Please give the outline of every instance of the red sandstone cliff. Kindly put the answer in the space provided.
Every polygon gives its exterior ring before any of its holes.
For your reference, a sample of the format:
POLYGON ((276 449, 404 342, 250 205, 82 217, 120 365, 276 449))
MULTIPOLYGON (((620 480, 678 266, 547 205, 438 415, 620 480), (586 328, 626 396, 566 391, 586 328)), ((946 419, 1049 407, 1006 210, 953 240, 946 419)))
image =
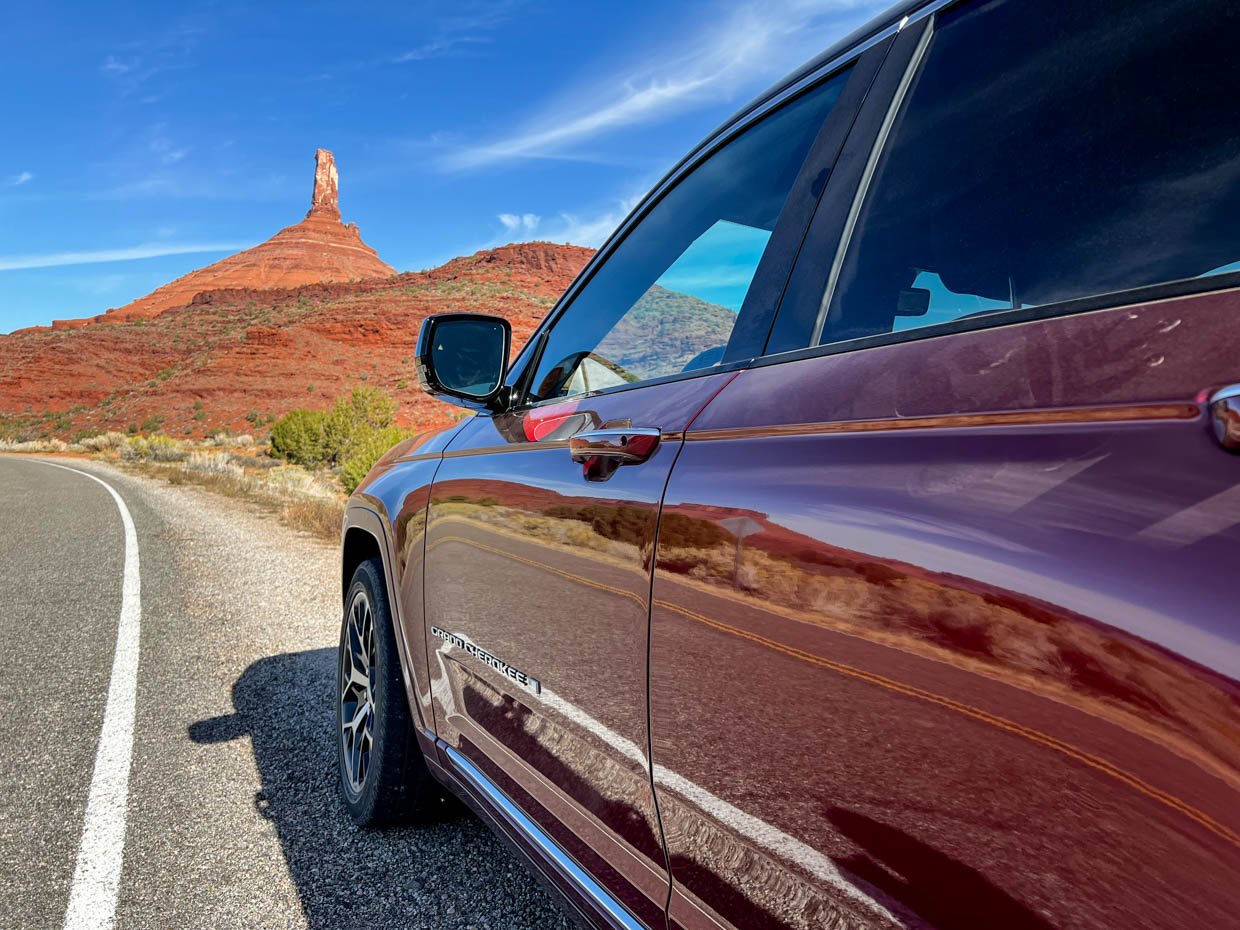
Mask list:
POLYGON ((382 388, 399 401, 401 424, 423 427, 448 423, 456 412, 418 391, 411 360, 419 324, 429 313, 469 310, 500 314, 510 321, 519 346, 593 253, 590 249, 546 243, 515 244, 459 258, 426 272, 398 274, 363 243, 355 226, 341 223, 336 165, 330 152, 318 150, 310 211, 302 222, 281 231, 266 242, 187 275, 118 310, 96 317, 0 335, 0 437, 70 436, 87 430, 126 429, 199 437, 221 429, 261 431, 269 421, 295 407, 322 407, 361 382, 382 388))
POLYGON ((296 407, 324 407, 359 383, 379 387, 398 401, 400 423, 421 429, 446 424, 458 412, 419 391, 412 361, 419 324, 430 313, 469 310, 500 314, 513 323, 514 343, 519 346, 593 253, 581 247, 528 242, 458 258, 432 270, 364 281, 314 284, 292 289, 217 289, 199 293, 183 306, 169 308, 153 318, 55 331, 45 328, 0 337, 0 437, 72 436, 78 432, 133 428, 177 436, 204 436, 221 429, 261 433, 269 419, 296 407))
POLYGON ((125 306, 91 318, 54 322, 55 329, 72 329, 98 322, 110 323, 155 317, 165 310, 190 303, 198 293, 222 289, 255 289, 288 288, 309 284, 391 277, 396 271, 380 259, 374 249, 364 243, 356 225, 342 223, 338 200, 338 176, 332 152, 320 148, 316 154, 316 167, 311 207, 305 219, 280 231, 265 242, 186 275, 125 306))

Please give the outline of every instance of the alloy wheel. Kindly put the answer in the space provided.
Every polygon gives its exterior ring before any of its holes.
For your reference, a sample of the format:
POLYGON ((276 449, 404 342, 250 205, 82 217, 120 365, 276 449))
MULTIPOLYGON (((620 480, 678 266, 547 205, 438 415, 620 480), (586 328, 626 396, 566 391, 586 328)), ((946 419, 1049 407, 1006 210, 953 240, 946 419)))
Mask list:
POLYGON ((366 591, 358 590, 350 604, 347 626, 340 658, 339 691, 339 713, 341 745, 348 790, 354 796, 361 795, 370 764, 375 720, 375 673, 376 647, 373 609, 366 591))

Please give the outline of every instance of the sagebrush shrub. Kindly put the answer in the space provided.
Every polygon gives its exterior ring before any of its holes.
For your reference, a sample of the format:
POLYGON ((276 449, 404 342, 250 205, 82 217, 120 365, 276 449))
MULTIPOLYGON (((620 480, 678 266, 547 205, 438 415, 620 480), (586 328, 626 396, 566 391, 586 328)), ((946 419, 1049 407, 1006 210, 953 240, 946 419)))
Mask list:
POLYGON ((183 443, 170 437, 160 434, 150 436, 134 436, 127 439, 121 451, 125 460, 166 462, 184 461, 188 454, 183 443))
POLYGON ((327 414, 323 411, 315 411, 303 408, 297 408, 279 418, 272 427, 270 441, 272 455, 306 467, 316 467, 323 464, 327 459, 325 434, 327 414))
POLYGON ((348 458, 342 464, 340 479, 346 491, 351 494, 363 480, 383 454, 407 437, 407 433, 398 427, 390 426, 382 429, 374 430, 365 435, 356 438, 348 458))
POLYGON ((270 442, 273 455, 303 467, 338 466, 341 470, 341 481, 349 492, 355 489, 381 455, 408 434, 394 425, 396 404, 389 396, 373 386, 357 386, 347 395, 338 399, 330 410, 321 412, 299 407, 277 420, 272 429, 270 442))

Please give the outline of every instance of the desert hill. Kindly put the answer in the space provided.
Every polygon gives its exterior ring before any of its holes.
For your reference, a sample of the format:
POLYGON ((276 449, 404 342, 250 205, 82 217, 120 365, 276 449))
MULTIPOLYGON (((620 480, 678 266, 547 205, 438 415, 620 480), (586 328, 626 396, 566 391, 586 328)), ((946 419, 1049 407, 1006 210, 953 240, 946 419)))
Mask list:
POLYGON ((338 197, 338 174, 331 151, 320 149, 316 151, 316 168, 310 209, 304 220, 280 231, 265 242, 183 276, 126 305, 90 318, 53 322, 53 328, 75 328, 98 322, 117 322, 155 317, 165 310, 187 304, 199 293, 229 288, 271 289, 325 282, 351 281, 392 276, 396 270, 381 260, 375 251, 363 242, 357 225, 342 223, 338 197))
MULTIPOLYGON (((379 387, 397 400, 401 426, 426 429, 451 422, 460 412, 419 392, 412 364, 419 324, 429 314, 452 311, 490 312, 509 318, 518 348, 594 253, 591 249, 543 242, 509 245, 456 259, 430 271, 398 274, 363 242, 356 226, 340 221, 337 172, 331 152, 318 151, 311 205, 306 218, 263 243, 184 276, 127 305, 93 317, 0 335, 0 438, 72 438, 83 433, 114 430, 199 437, 223 430, 261 433, 272 420, 297 407, 323 408, 358 383, 379 387)), ((681 367, 703 351, 725 343, 736 316, 728 309, 655 285, 610 335, 617 361, 636 374, 681 367)))
POLYGON ((320 284, 276 290, 220 289, 197 294, 183 306, 166 309, 154 316, 65 329, 28 330, 0 338, 0 436, 69 438, 78 432, 133 429, 179 436, 205 436, 222 429, 255 433, 270 419, 296 407, 323 407, 358 383, 378 386, 399 401, 399 423, 416 428, 450 423, 456 412, 419 391, 412 363, 419 323, 431 313, 470 310, 500 314, 512 321, 515 342, 521 344, 593 253, 591 249, 542 243, 512 245, 453 260, 436 269, 367 281, 320 284))
POLYGON ((651 377, 682 369, 702 352, 726 345, 738 315, 725 307, 705 301, 695 296, 655 284, 651 286, 601 343, 597 352, 639 377, 651 377))

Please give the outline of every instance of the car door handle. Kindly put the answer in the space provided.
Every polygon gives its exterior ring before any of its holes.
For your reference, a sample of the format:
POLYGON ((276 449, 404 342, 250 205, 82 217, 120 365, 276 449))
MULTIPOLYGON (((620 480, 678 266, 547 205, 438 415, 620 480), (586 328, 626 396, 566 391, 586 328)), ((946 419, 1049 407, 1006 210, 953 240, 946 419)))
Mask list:
POLYGON ((597 463, 606 462, 615 466, 641 463, 647 460, 657 447, 661 439, 661 431, 656 428, 602 428, 580 432, 569 439, 572 461, 588 466, 597 463))
POLYGON ((1217 440, 1225 449, 1235 453, 1240 453, 1240 384, 1234 384, 1216 391, 1209 397, 1209 407, 1214 433, 1217 440))

